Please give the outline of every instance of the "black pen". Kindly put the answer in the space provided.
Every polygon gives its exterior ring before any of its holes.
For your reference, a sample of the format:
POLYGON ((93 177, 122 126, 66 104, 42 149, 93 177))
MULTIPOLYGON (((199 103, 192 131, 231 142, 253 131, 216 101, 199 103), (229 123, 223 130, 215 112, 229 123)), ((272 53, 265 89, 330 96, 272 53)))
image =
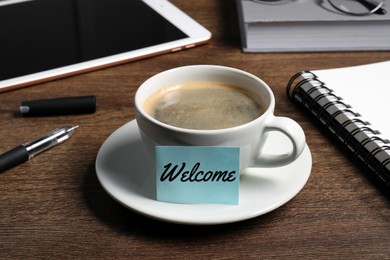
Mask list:
POLYGON ((66 140, 72 135, 74 131, 79 126, 65 126, 67 127, 58 128, 54 130, 42 137, 27 143, 21 145, 1 155, 0 156, 0 173, 5 171, 26 161, 30 159, 36 155, 66 140))
POLYGON ((35 100, 25 101, 21 102, 20 107, 20 111, 23 116, 53 116, 58 115, 81 114, 94 113, 96 110, 96 96, 79 96, 77 97, 68 97, 48 99, 35 100))

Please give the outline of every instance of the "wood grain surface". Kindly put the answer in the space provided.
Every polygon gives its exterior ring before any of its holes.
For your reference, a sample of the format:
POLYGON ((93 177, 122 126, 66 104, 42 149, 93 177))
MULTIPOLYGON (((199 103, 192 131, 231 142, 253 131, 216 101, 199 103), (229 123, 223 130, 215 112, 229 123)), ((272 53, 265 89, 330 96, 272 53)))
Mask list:
POLYGON ((195 48, 138 61, 0 94, 0 153, 39 136, 57 127, 67 125, 80 125, 75 134, 64 143, 51 149, 29 161, 0 175, 0 259, 100 259, 151 259, 319 259, 390 259, 390 203, 353 163, 327 137, 322 134, 308 118, 288 101, 284 91, 289 78, 298 71, 341 67, 390 60, 390 52, 275 53, 245 54, 241 52, 235 1, 229 0, 203 0, 193 1, 173 0, 175 4, 211 31, 214 38, 206 45, 195 48), (143 217, 125 208, 109 197, 97 180, 94 166, 97 152, 107 137, 119 127, 134 119, 134 94, 140 84, 153 75, 166 69, 191 64, 216 64, 238 68, 257 75, 270 85, 276 96, 276 115, 291 117, 303 126, 313 158, 313 167, 309 181, 300 193, 285 205, 265 215, 249 220, 231 224, 212 226, 184 226, 165 223, 143 217), (31 118, 25 118, 19 115, 18 108, 21 101, 26 100, 81 95, 96 95, 99 104, 96 113, 87 115, 31 118))

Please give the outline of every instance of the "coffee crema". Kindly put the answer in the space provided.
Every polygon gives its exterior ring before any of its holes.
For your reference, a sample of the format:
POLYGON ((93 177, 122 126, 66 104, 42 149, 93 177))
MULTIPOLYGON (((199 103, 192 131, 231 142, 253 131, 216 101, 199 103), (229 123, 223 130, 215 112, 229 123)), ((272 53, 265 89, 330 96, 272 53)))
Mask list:
POLYGON ((144 110, 151 116, 161 122, 182 128, 202 130, 212 130, 228 128, 241 125, 249 122, 257 118, 264 113, 266 106, 258 95, 236 86, 218 82, 203 82, 190 82, 163 88, 150 96, 143 105, 144 110))

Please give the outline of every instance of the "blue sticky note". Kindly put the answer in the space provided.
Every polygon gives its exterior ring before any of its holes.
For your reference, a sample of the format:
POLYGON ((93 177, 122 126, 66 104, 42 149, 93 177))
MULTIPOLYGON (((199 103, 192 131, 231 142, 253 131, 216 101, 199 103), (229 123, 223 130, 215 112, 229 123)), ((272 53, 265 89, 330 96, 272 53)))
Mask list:
POLYGON ((203 203, 214 204, 230 204, 237 205, 239 200, 239 183, 240 179, 239 172, 239 165, 240 149, 231 147, 205 147, 183 146, 158 146, 156 149, 156 178, 157 200, 166 202, 199 204, 203 203))

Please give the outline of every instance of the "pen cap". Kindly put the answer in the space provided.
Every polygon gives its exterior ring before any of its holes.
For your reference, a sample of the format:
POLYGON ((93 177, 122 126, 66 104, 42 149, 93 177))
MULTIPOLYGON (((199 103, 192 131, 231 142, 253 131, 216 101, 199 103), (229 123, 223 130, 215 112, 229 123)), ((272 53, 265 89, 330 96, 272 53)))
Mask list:
POLYGON ((28 116, 43 116, 58 115, 81 114, 94 113, 96 110, 96 96, 80 96, 78 97, 69 97, 50 99, 27 101, 21 102, 20 111, 23 115, 28 116))

